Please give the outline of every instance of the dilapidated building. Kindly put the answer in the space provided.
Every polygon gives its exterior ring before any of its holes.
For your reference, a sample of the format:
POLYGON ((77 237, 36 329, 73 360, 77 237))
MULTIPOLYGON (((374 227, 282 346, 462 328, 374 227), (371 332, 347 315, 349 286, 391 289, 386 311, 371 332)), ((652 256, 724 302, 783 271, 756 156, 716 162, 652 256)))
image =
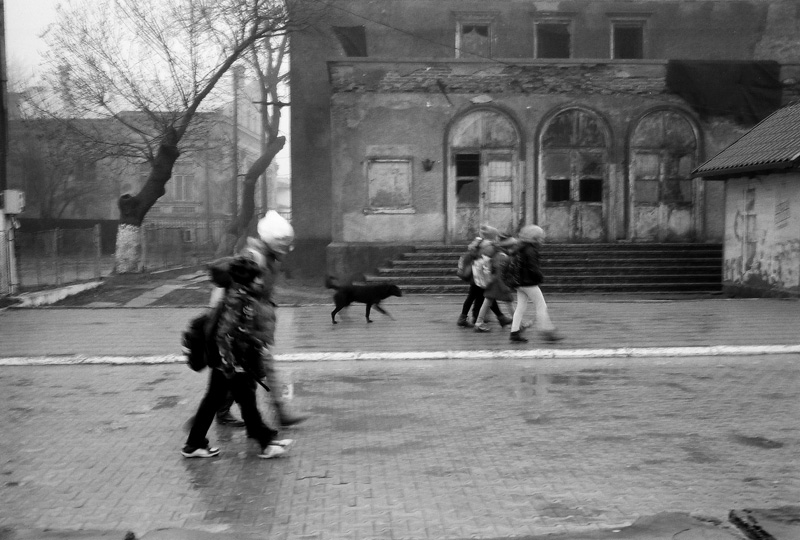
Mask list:
POLYGON ((751 296, 800 296, 800 104, 794 104, 779 110, 760 123, 733 144, 695 170, 696 177, 724 184, 725 194, 724 203, 725 215, 723 287, 729 294, 751 296))
POLYGON ((796 2, 759 0, 590 1, 334 0, 318 23, 292 37, 292 215, 298 238, 295 266, 338 273, 373 267, 383 258, 414 245, 466 243, 484 222, 511 233, 526 223, 542 224, 551 241, 568 243, 667 242, 720 242, 724 236, 723 185, 692 178, 692 170, 740 137, 749 127, 798 96, 800 50, 793 37, 800 28, 800 9, 796 2))

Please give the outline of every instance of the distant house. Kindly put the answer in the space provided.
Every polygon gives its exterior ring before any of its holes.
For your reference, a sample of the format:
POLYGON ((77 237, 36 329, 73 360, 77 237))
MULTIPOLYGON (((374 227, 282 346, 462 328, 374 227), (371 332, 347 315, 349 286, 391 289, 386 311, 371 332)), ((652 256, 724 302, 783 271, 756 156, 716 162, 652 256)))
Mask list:
POLYGON ((777 111, 758 124, 739 139, 693 172, 694 176, 709 181, 723 181, 725 186, 724 209, 725 219, 723 288, 728 293, 746 296, 800 296, 800 102, 777 111))
MULTIPOLYGON (((126 157, 103 157, 86 150, 86 143, 70 139, 70 132, 64 123, 49 119, 25 119, 14 106, 10 112, 9 185, 26 193, 26 210, 20 217, 23 232, 57 228, 81 228, 100 223, 111 236, 104 244, 113 247, 119 213, 118 200, 122 194, 138 192, 146 180, 151 166, 143 160, 135 161, 126 157)), ((243 186, 243 175, 261 153, 261 130, 258 88, 255 82, 242 86, 237 113, 237 137, 233 137, 233 101, 215 111, 198 113, 186 138, 179 158, 165 187, 166 192, 149 211, 143 224, 145 228, 180 229, 185 243, 217 243, 233 212, 231 201, 235 194, 240 202, 243 186), (233 160, 234 139, 237 149, 237 160, 233 160)), ((287 216, 291 214, 289 178, 285 173, 279 180, 277 163, 273 162, 257 185, 255 196, 255 212, 260 216, 268 209, 275 209, 287 216)), ((75 120, 85 132, 109 133, 109 139, 119 139, 120 124, 107 120, 75 120)), ((128 121, 135 122, 144 114, 131 111, 123 113, 128 121)))

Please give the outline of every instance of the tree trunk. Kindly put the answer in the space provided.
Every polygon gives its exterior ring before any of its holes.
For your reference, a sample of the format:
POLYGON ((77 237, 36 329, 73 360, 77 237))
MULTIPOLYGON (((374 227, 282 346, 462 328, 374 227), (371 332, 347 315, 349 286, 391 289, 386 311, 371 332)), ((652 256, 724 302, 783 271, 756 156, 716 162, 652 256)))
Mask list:
POLYGON ((152 168, 148 178, 138 195, 123 194, 118 201, 118 205, 120 212, 115 254, 115 273, 128 273, 140 271, 142 267, 141 225, 148 211, 165 192, 165 186, 171 175, 173 167, 180 154, 178 147, 178 133, 173 127, 166 134, 153 161, 152 168))
POLYGON ((247 236, 255 233, 255 190, 258 179, 267 169, 276 155, 285 146, 286 137, 280 136, 269 141, 264 152, 251 166, 245 175, 242 193, 242 202, 240 210, 236 219, 232 221, 226 229, 216 249, 215 256, 220 257, 232 255, 241 249, 247 236))

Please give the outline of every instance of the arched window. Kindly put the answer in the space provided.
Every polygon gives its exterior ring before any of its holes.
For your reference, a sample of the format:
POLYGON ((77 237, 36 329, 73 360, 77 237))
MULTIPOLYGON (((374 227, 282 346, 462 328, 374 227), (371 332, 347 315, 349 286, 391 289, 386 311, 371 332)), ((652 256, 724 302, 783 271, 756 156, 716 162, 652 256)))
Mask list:
POLYGON ((702 236, 702 217, 699 211, 702 194, 702 182, 692 179, 691 172, 697 165, 699 156, 699 136, 695 125, 685 113, 672 109, 659 109, 647 113, 638 120, 631 131, 629 143, 630 239, 642 241, 692 241, 702 236))
POLYGON ((649 113, 638 122, 631 136, 631 173, 633 180, 633 196, 636 204, 692 204, 692 186, 691 171, 696 167, 697 138, 690 122, 679 112, 663 110, 649 113))
POLYGON ((551 118, 545 125, 539 139, 540 154, 538 179, 539 207, 538 220, 545 229, 549 238, 555 241, 580 242, 590 242, 605 241, 607 237, 608 161, 610 132, 600 116, 593 112, 579 107, 574 107, 562 111, 551 118))
POLYGON ((559 114, 551 120, 544 132, 541 141, 546 203, 577 202, 587 202, 600 203, 603 201, 607 138, 595 114, 579 109, 570 109, 559 114))

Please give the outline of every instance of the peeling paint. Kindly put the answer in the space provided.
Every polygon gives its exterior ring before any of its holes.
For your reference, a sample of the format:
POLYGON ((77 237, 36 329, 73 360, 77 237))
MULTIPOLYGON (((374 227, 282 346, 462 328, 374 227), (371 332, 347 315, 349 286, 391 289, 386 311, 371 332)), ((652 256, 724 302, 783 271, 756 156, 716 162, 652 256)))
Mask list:
POLYGON ((726 203, 726 228, 724 266, 724 280, 726 284, 766 293, 785 293, 794 295, 800 292, 800 196, 800 174, 781 174, 761 178, 728 180, 726 203))

